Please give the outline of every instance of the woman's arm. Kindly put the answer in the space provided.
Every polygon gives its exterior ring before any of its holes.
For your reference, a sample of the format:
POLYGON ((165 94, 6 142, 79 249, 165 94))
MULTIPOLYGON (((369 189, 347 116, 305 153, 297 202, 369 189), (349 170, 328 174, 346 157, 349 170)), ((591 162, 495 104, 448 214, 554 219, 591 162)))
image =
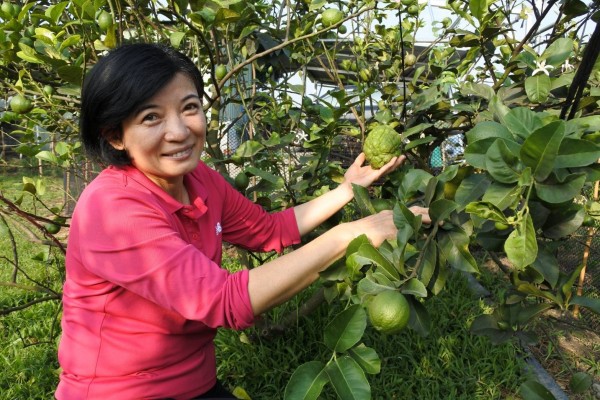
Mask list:
MULTIPOLYGON (((374 246, 379 246, 384 240, 395 238, 397 230, 393 222, 393 211, 386 210, 359 220, 338 225, 302 247, 249 271, 249 281, 248 285, 250 300, 254 314, 258 315, 279 304, 284 302, 308 286, 318 278, 319 272, 325 269, 344 254, 348 245, 353 239, 362 234, 366 234, 374 246)), ((427 208, 411 207, 413 214, 421 215, 424 223, 430 223, 427 208)))
POLYGON ((380 169, 376 170, 368 166, 363 165, 365 158, 364 153, 361 153, 345 173, 343 182, 336 188, 306 203, 294 207, 294 211, 296 218, 300 235, 304 235, 314 229, 342 208, 346 204, 353 199, 352 183, 362 186, 367 187, 387 173, 390 172, 402 164, 406 158, 405 156, 395 157, 387 164, 380 169))

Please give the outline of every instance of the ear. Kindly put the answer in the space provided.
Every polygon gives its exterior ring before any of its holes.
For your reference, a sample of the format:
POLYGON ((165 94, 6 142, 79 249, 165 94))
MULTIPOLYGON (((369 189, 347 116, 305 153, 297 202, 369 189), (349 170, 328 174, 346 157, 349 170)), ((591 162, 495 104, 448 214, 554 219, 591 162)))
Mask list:
POLYGON ((109 144, 117 150, 125 150, 125 146, 119 133, 118 130, 114 129, 106 129, 102 131, 102 134, 109 144))

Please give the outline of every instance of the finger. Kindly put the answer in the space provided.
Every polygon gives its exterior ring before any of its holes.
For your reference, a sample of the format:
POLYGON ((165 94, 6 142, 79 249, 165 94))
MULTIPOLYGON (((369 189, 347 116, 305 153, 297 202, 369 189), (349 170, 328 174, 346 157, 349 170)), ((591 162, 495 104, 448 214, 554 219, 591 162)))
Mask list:
POLYGON ((354 162, 355 165, 359 167, 363 165, 365 161, 366 157, 364 153, 365 152, 361 152, 357 157, 354 162))
POLYGON ((380 169, 381 174, 386 174, 384 173, 390 172, 397 168, 406 160, 406 156, 405 155, 401 155, 397 157, 394 157, 386 164, 380 169))

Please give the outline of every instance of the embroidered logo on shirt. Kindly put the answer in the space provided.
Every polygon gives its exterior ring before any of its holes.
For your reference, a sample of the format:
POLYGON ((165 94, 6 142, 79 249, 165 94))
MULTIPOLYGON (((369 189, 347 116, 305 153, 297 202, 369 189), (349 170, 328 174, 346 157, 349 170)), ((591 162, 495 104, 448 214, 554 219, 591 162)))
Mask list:
POLYGON ((222 226, 221 226, 220 222, 217 222, 216 226, 215 227, 216 234, 217 236, 221 234, 222 230, 222 226))

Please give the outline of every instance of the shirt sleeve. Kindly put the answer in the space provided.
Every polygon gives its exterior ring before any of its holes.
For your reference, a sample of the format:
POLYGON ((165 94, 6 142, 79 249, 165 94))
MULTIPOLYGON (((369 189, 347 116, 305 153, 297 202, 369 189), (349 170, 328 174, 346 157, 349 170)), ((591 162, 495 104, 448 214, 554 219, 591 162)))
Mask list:
POLYGON ((220 192, 219 195, 223 209, 222 213, 223 241, 254 251, 276 251, 281 253, 285 247, 300 243, 301 238, 293 208, 287 209, 279 212, 269 213, 261 206, 252 202, 229 184, 219 173, 206 167, 211 183, 211 190, 220 192))
POLYGON ((185 241, 175 227, 175 216, 162 210, 150 194, 131 189, 118 187, 107 190, 97 190, 80 200, 71 229, 75 239, 72 244, 82 265, 92 273, 151 301, 166 309, 175 311, 187 319, 199 321, 212 328, 223 326, 235 329, 242 329, 251 325, 254 318, 247 290, 248 271, 231 273, 221 268, 195 247, 185 241))

